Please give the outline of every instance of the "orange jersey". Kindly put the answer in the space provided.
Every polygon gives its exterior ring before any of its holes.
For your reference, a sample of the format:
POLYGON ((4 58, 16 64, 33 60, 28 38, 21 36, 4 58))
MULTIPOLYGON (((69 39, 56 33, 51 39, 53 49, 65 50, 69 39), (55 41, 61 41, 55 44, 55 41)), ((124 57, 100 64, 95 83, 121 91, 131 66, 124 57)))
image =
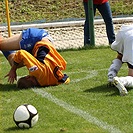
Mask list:
POLYGON ((64 75, 61 71, 66 69, 66 62, 63 57, 59 54, 50 42, 46 40, 47 41, 43 40, 36 43, 32 52, 33 55, 24 50, 20 50, 15 54, 14 61, 17 63, 23 62, 25 66, 26 66, 29 71, 29 75, 36 77, 37 80, 41 87, 42 86, 57 85, 64 81, 62 80, 66 80, 63 78, 67 75, 64 75))

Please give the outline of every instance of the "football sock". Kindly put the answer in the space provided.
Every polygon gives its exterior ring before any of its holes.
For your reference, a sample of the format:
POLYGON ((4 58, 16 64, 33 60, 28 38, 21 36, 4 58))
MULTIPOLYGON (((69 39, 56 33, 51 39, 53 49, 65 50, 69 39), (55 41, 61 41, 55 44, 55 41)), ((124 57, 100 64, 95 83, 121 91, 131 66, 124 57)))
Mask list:
POLYGON ((115 77, 120 69, 122 65, 122 61, 118 59, 114 59, 112 62, 112 63, 108 70, 108 77, 111 83, 111 78, 112 80, 114 76, 115 77))

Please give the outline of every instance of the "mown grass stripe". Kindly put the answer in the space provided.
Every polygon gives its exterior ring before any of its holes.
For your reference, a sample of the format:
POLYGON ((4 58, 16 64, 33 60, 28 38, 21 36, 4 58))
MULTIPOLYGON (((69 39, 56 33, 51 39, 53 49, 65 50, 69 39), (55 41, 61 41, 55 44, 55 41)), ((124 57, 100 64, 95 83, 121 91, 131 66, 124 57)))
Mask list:
POLYGON ((80 116, 89 122, 94 124, 106 130, 108 130, 109 133, 122 133, 121 131, 113 126, 108 124, 108 123, 102 121, 95 117, 94 117, 87 112, 77 108, 59 99, 47 92, 43 90, 35 88, 36 89, 33 89, 34 92, 40 95, 44 98, 48 99, 49 101, 53 102, 57 105, 58 105, 71 112, 78 115, 79 116, 80 116))

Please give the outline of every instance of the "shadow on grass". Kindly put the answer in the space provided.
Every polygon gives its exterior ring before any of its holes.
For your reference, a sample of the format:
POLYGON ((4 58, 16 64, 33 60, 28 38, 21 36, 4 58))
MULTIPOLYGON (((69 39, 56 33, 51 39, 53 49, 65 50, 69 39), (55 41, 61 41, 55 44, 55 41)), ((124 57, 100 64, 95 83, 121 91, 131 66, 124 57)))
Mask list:
MULTIPOLYGON (((3 91, 4 92, 4 91, 20 91, 20 90, 28 90, 28 89, 32 89, 32 88, 23 88, 23 89, 20 89, 16 87, 16 84, 0 84, 0 91, 3 91)), ((41 88, 41 87, 37 87, 37 88, 41 88)), ((43 87, 42 88, 43 88, 43 87)))
POLYGON ((14 127, 10 127, 4 130, 4 131, 8 132, 12 132, 22 130, 26 132, 26 130, 30 130, 27 128, 19 128, 16 126, 14 127))
POLYGON ((16 91, 23 90, 25 89, 20 89, 16 87, 16 84, 0 84, 0 91, 16 91))
MULTIPOLYGON (((89 93, 89 92, 94 93, 106 93, 107 95, 105 96, 113 96, 120 95, 119 92, 119 90, 114 86, 110 86, 106 84, 99 86, 85 90, 83 91, 89 93)), ((127 90, 128 92, 133 89, 133 88, 127 88, 127 90)))
POLYGON ((17 91, 18 90, 15 84, 0 84, 0 91, 17 91))
POLYGON ((106 84, 99 86, 85 90, 83 91, 89 93, 89 92, 94 93, 107 93, 107 96, 114 96, 119 95, 119 93, 118 89, 114 86, 109 86, 106 84))

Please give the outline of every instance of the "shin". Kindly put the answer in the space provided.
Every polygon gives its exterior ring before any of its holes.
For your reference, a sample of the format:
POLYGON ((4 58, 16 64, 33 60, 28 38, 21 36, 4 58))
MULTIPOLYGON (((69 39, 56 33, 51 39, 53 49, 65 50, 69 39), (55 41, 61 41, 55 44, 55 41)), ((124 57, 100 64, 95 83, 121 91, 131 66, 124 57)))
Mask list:
POLYGON ((122 61, 118 59, 114 59, 112 62, 112 63, 108 70, 108 81, 111 82, 112 82, 113 77, 115 77, 120 69, 122 65, 122 61))
POLYGON ((0 41, 0 50, 6 51, 13 50, 19 50, 20 48, 20 44, 19 44, 22 38, 21 34, 17 34, 17 35, 12 36, 8 38, 2 39, 0 41))

